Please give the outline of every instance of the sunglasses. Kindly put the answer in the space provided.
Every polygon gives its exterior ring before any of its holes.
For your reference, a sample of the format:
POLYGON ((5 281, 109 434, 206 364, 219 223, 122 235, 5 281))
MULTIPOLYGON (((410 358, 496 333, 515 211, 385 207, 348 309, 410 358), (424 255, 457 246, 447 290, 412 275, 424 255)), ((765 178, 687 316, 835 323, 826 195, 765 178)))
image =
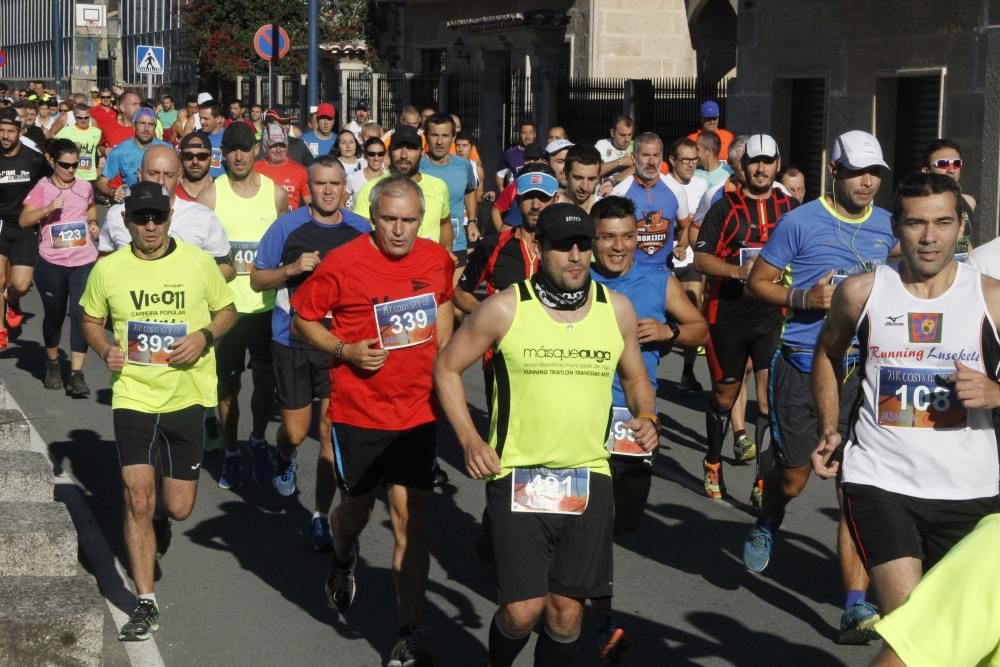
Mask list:
POLYGON ((591 250, 593 242, 589 237, 572 237, 553 241, 547 241, 549 249, 560 252, 571 252, 574 246, 578 248, 580 252, 587 252, 591 250))
POLYGON ((109 100, 113 98, 109 95, 102 95, 101 94, 100 99, 105 100, 105 99, 109 100))
POLYGON ((379 152, 374 152, 366 151, 365 154, 368 157, 383 157, 387 154, 386 153, 385 151, 379 152))
POLYGON ((151 222, 157 225, 161 225, 166 223, 168 216, 166 213, 156 212, 137 212, 128 214, 128 221, 132 224, 144 226, 151 222))
POLYGON ((78 168, 80 163, 79 161, 73 162, 66 162, 57 160, 55 163, 64 169, 69 170, 74 170, 78 168))
POLYGON ((75 114, 75 119, 78 121, 88 121, 90 120, 90 116, 81 116, 77 114, 75 114))
POLYGON ((950 166, 956 169, 962 169, 963 161, 960 157, 955 159, 938 159, 932 162, 930 166, 940 169, 946 169, 950 166))
POLYGON ((181 156, 182 160, 189 161, 195 160, 200 161, 207 161, 212 157, 210 152, 201 153, 197 153, 188 151, 182 151, 181 156))

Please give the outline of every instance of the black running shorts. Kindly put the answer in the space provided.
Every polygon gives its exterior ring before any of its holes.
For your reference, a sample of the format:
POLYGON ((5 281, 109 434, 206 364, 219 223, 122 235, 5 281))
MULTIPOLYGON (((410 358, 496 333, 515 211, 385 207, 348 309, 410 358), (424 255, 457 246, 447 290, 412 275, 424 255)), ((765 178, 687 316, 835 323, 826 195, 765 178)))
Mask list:
POLYGON ((114 430, 120 466, 139 465, 157 465, 157 459, 164 476, 180 480, 198 480, 200 471, 204 444, 204 427, 205 407, 196 405, 176 411, 156 414, 127 409, 113 409, 114 430))
POLYGON ((511 476, 488 482, 486 486, 487 509, 495 555, 499 605, 541 597, 551 593, 579 599, 611 597, 613 588, 613 515, 612 482, 609 476, 591 472, 588 508, 580 515, 517 513, 511 511, 511 476))
POLYGON ((272 341, 272 363, 274 371, 276 390, 279 407, 288 410, 294 410, 309 407, 313 399, 328 399, 330 395, 330 370, 332 363, 332 355, 314 348, 305 348, 291 347, 272 341))
POLYGON ((388 485, 395 484, 410 488, 432 490, 436 457, 436 422, 430 422, 404 431, 389 431, 363 428, 335 422, 332 427, 332 436, 336 469, 340 486, 344 494, 350 496, 362 496, 374 490, 380 482, 388 485))
POLYGON ((768 370, 772 355, 780 340, 780 322, 743 327, 723 324, 713 324, 709 326, 709 337, 706 347, 706 356, 713 381, 718 384, 741 383, 744 377, 748 358, 752 362, 754 371, 768 370))
MULTIPOLYGON (((7 257, 9 264, 13 266, 35 266, 38 253, 38 238, 36 234, 8 234, 7 225, 12 223, 4 221, 0 225, 0 256, 7 257)), ((16 219, 13 224, 17 224, 16 219)))
POLYGON ((612 476, 614 504, 614 532, 615 536, 631 533, 637 530, 649 495, 651 484, 653 456, 628 456, 612 454, 609 460, 612 476))
POLYGON ((919 498, 895 493, 868 485, 844 484, 844 512, 850 532, 862 561, 867 569, 901 558, 910 557, 923 560, 924 572, 929 569, 974 528, 980 519, 1000 509, 997 497, 962 500, 940 500, 919 498))
POLYGON ((216 343, 216 363, 217 373, 220 379, 240 375, 247 368, 246 357, 249 351, 250 364, 271 364, 271 311, 250 314, 241 314, 235 326, 216 343))

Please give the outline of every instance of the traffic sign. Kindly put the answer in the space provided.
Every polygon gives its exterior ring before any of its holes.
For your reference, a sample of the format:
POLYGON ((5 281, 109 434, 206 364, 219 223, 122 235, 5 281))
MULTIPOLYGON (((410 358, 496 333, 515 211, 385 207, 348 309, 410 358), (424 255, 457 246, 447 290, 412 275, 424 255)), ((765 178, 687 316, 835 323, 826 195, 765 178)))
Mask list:
POLYGON ((139 74, 150 75, 162 75, 164 71, 164 48, 159 46, 141 45, 136 46, 135 72, 139 74))
POLYGON ((5 66, 7 61, 7 57, 4 51, 0 50, 0 68, 1 68, 5 66))
MULTIPOLYGON (((274 50, 272 42, 272 26, 268 24, 260 27, 255 34, 253 42, 257 54, 263 59, 269 61, 272 59, 274 50)), ((290 48, 290 40, 288 34, 285 29, 279 26, 278 30, 279 52, 279 57, 284 58, 287 54, 290 48)))

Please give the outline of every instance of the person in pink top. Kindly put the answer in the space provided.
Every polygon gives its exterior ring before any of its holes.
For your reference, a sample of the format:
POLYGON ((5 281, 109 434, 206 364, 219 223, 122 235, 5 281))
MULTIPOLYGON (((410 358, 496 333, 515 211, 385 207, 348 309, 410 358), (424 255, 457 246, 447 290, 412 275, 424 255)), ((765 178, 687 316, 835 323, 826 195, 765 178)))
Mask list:
POLYGON ((64 385, 59 359, 59 346, 63 325, 68 312, 71 325, 71 371, 67 393, 78 399, 90 394, 82 373, 87 347, 80 328, 82 310, 80 302, 88 277, 98 255, 94 242, 100 231, 93 191, 90 183, 76 178, 75 174, 80 164, 79 149, 75 143, 67 139, 57 139, 49 143, 47 158, 53 170, 51 177, 41 179, 25 198, 19 223, 22 228, 39 227, 39 254, 33 280, 42 298, 44 311, 43 336, 47 357, 44 385, 47 389, 60 390, 64 385))

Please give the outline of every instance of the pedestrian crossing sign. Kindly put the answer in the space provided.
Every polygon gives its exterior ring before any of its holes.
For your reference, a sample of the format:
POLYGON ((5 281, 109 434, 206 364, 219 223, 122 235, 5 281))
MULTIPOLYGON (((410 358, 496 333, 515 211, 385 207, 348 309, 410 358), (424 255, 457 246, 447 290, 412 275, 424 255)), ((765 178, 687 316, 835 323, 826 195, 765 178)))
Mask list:
POLYGON ((150 75, 162 75, 164 71, 164 47, 145 45, 138 45, 136 49, 135 70, 137 74, 150 75))

